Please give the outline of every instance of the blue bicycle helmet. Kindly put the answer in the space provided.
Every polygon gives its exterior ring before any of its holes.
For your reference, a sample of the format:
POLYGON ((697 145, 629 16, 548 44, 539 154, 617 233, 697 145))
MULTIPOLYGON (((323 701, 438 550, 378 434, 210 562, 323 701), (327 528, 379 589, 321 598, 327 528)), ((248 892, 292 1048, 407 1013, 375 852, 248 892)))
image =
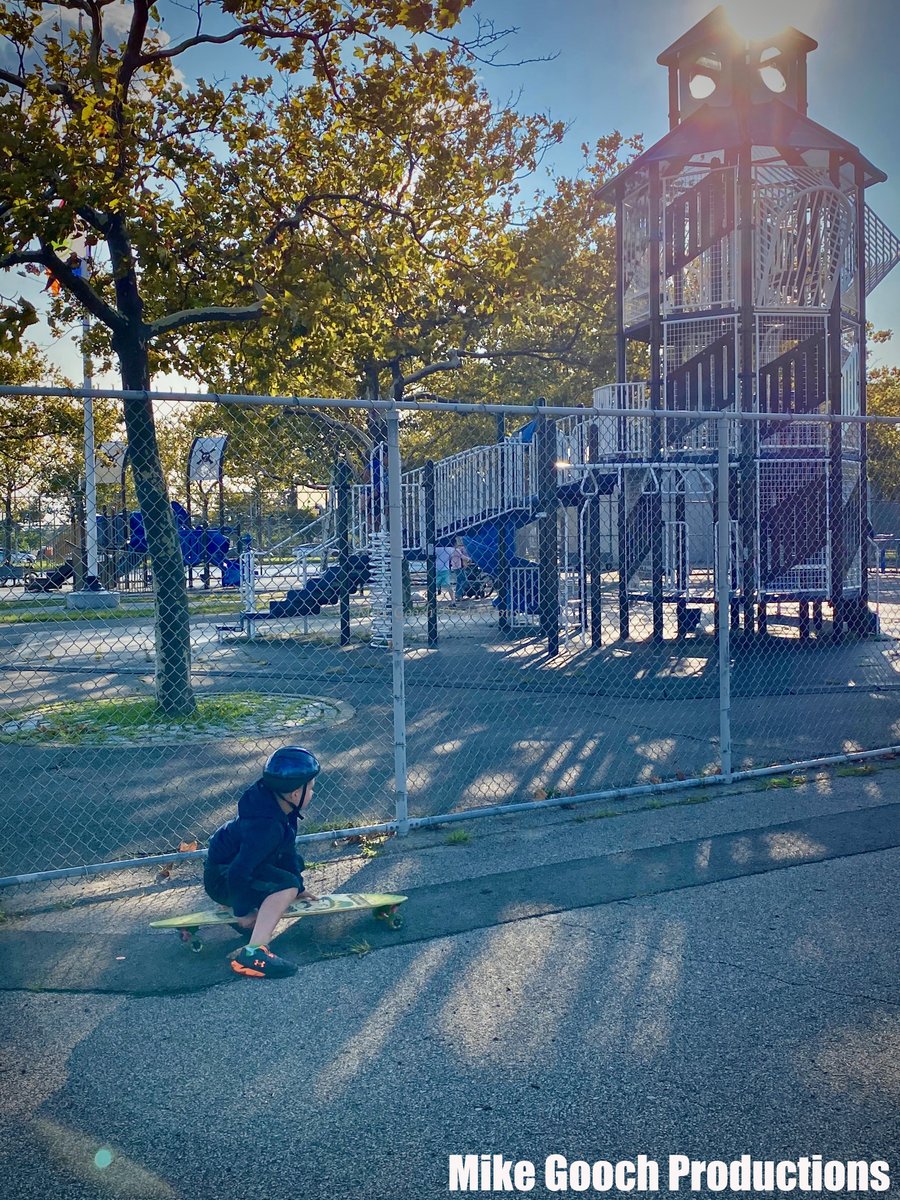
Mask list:
POLYGON ((312 753, 301 747, 291 746, 279 748, 268 758, 263 771, 263 780, 277 795, 285 795, 304 786, 304 794, 301 806, 306 797, 305 786, 321 772, 320 763, 312 753))

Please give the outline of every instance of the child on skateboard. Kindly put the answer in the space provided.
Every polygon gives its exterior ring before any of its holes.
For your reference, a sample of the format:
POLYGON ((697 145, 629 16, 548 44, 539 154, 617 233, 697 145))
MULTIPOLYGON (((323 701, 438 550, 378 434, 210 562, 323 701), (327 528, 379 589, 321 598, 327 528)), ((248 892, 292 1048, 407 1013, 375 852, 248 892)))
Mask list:
POLYGON ((300 747, 282 747, 267 759, 261 779, 240 796, 237 818, 221 826, 211 837, 204 873, 204 889, 216 903, 232 907, 238 928, 250 930, 249 942, 231 961, 234 972, 251 977, 276 978, 296 974, 297 966, 270 952, 267 944, 284 911, 297 899, 314 900, 318 898, 304 888, 301 872, 305 866, 296 849, 297 824, 312 797, 315 779, 322 768, 313 754, 300 747))

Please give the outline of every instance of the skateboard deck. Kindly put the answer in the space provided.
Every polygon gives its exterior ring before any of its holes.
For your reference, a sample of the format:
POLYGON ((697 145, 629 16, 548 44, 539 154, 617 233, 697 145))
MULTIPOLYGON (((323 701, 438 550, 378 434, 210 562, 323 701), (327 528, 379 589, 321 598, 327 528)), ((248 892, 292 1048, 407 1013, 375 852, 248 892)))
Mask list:
MULTIPOLYGON (((281 921, 290 921, 306 917, 358 910, 373 910, 375 917, 386 921, 390 928, 397 929, 402 926, 402 917, 396 916, 396 908, 408 898, 404 895, 372 893, 335 893, 325 895, 314 901, 299 900, 290 905, 281 917, 281 921)), ((177 931, 182 941, 190 944, 194 951, 202 949, 202 938, 198 936, 198 930, 207 927, 225 924, 232 925, 236 919, 231 909, 220 907, 153 921, 149 924, 152 928, 173 929, 177 931)))

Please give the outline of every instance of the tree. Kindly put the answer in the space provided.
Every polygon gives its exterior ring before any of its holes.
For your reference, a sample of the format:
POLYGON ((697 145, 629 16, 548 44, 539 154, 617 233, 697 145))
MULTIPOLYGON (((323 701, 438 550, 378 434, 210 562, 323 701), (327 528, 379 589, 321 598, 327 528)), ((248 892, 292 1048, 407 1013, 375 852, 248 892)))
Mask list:
MULTIPOLYGON (((872 425, 867 427, 868 467, 869 479, 883 500, 900 500, 900 367, 875 367, 867 373, 867 411, 870 415, 898 418, 898 423, 889 425, 872 425)), ((888 340, 876 335, 873 340, 888 340)))
MULTIPOLYGON (((13 546, 17 496, 22 495, 71 495, 77 487, 78 476, 83 467, 83 414, 80 402, 62 398, 23 397, 0 397, 0 497, 3 513, 3 557, 9 561, 13 546)), ((47 384, 64 385, 66 381, 49 364, 36 346, 26 343, 14 351, 0 347, 0 383, 11 385, 47 384)), ((116 421, 114 406, 107 402, 95 405, 95 426, 102 438, 111 433, 116 421)))
MULTIPOLYGON (((554 179, 544 195, 521 197, 522 174, 533 171, 548 138, 561 136, 559 127, 510 126, 508 114, 494 109, 473 78, 455 79, 451 103, 445 95, 426 137, 420 126, 430 98, 440 93, 443 63, 407 75, 402 61, 392 66, 390 78, 401 85, 392 95, 389 140, 381 129, 366 132, 364 145, 349 142, 336 113, 328 134, 352 150, 343 169, 347 189, 362 188, 369 163, 397 159, 389 184, 395 188, 409 177, 406 211, 374 214, 361 229, 343 221, 339 257, 321 272, 329 281, 328 298, 299 337, 287 323, 241 332, 225 331, 205 346, 206 377, 220 391, 266 391, 318 395, 534 402, 540 394, 557 403, 589 402, 591 389, 614 371, 613 320, 614 242, 606 208, 596 201, 597 186, 640 146, 616 133, 585 150, 585 170, 574 180, 554 179), (448 210, 446 196, 465 195, 465 205, 448 210), (465 152, 452 152, 455 134, 465 152)), ((495 435, 494 420, 476 416, 452 422, 430 413, 404 419, 405 448, 412 461, 448 454, 495 435)), ((384 433, 358 415, 341 420, 306 410, 304 421, 320 421, 320 438, 304 435, 298 446, 322 455, 306 469, 321 472, 339 451, 362 471, 369 446, 384 433)), ((241 413, 240 423, 257 425, 260 442, 278 420, 272 412, 241 413)))
MULTIPOLYGON (((339 270, 318 237, 334 210, 352 209, 358 221, 370 212, 402 209, 403 193, 387 193, 377 175, 365 193, 349 196, 336 188, 329 166, 335 146, 315 142, 316 97, 326 92, 353 109, 354 95, 371 106, 372 90, 355 82, 373 75, 373 89, 385 85, 381 62, 392 57, 391 31, 449 30, 469 0, 364 0, 322 4, 314 0, 227 0, 198 7, 197 27, 178 40, 169 39, 156 4, 133 0, 123 37, 117 34, 112 16, 123 11, 110 0, 19 0, 0 9, 0 38, 7 51, 0 77, 0 267, 48 272, 61 290, 61 318, 72 305, 88 312, 108 341, 126 390, 147 391, 154 370, 172 362, 187 331, 281 319, 301 332, 309 311, 327 303, 328 279, 321 276, 323 261, 339 270), (247 77, 227 87, 201 81, 185 85, 176 66, 198 49, 238 42, 280 72, 286 90, 278 109, 291 111, 308 135, 292 146, 284 124, 269 119, 272 79, 247 77), (320 169, 311 173, 313 190, 266 193, 266 180, 255 173, 308 152, 320 169), (90 280, 65 253, 77 225, 106 252, 90 280), (291 81, 301 69, 313 73, 306 89, 291 81)), ((148 397, 127 399, 124 411, 130 459, 153 561, 156 596, 157 700, 172 715, 192 711, 188 610, 182 562, 160 461, 152 403, 148 397)), ((3 331, 15 338, 36 314, 22 301, 5 307, 3 331)), ((365 125, 372 125, 377 107, 354 112, 365 125)), ((408 58, 418 52, 408 44, 401 52, 408 58)))

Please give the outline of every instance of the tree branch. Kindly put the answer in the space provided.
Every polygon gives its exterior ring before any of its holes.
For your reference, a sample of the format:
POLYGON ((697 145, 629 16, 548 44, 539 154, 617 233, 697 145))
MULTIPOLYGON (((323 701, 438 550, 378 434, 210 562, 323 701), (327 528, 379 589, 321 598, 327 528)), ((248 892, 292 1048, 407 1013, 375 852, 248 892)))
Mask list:
POLYGON ((408 376, 403 377, 404 386, 417 382, 434 373, 460 369, 462 365, 459 350, 451 350, 447 360, 426 366, 408 376))
POLYGON ((121 129, 123 120, 124 106, 131 80, 142 64, 141 48, 145 37, 149 18, 149 5, 146 0, 133 0, 133 14, 124 51, 117 75, 117 95, 114 107, 113 117, 117 128, 121 129))
POLYGON ((19 76, 0 68, 0 82, 5 82, 21 90, 26 87, 26 80, 24 76, 19 76))
MULTIPOLYGON (((74 95, 64 83, 46 83, 46 89, 50 94, 62 97, 73 111, 79 110, 81 106, 74 95)), ((0 82, 4 82, 21 91, 25 90, 27 86, 27 78, 23 75, 18 75, 0 68, 0 82)))
POLYGON ((199 34, 187 39, 176 45, 171 45, 163 49, 141 55, 140 60, 140 65, 145 66, 155 62, 176 57, 198 45, 220 45, 228 43, 248 33, 257 33, 261 35, 271 35, 263 26, 246 25, 237 28, 224 35, 199 34))
POLYGON ((306 215, 324 215, 315 212, 314 205, 322 202, 335 201, 348 201, 389 216, 395 216, 406 222, 415 240, 421 244, 421 236, 411 215, 394 206, 378 200, 367 198, 357 193, 338 193, 321 193, 305 197, 297 204, 293 216, 284 218, 275 224, 265 239, 265 245, 273 245, 280 233, 288 229, 293 230, 298 229, 306 215))
POLYGON ((35 264, 44 266, 60 283, 92 316, 112 330, 121 331, 126 328, 126 323, 118 311, 100 298, 85 279, 75 273, 49 246, 43 245, 39 251, 15 252, 3 256, 0 260, 0 270, 19 265, 35 264))
POLYGON ((460 348, 450 350, 446 360, 428 365, 401 379, 404 388, 425 378, 434 373, 460 369, 464 358, 487 360, 503 358, 528 357, 541 359, 558 358, 568 353, 577 342, 580 332, 580 325, 564 345, 555 347, 529 348, 510 350, 484 351, 470 351, 460 348))
POLYGON ((176 330, 192 324, 215 323, 232 323, 255 320, 263 313, 262 301, 258 301, 252 305, 244 307, 213 306, 192 310, 185 310, 175 313, 146 325, 150 338, 171 333, 176 330))
POLYGON ((373 442, 364 431, 348 421, 337 421, 318 409, 305 408, 287 408, 284 412, 307 418, 320 425, 331 433, 337 435, 349 435, 358 442, 367 455, 373 449, 373 442))

